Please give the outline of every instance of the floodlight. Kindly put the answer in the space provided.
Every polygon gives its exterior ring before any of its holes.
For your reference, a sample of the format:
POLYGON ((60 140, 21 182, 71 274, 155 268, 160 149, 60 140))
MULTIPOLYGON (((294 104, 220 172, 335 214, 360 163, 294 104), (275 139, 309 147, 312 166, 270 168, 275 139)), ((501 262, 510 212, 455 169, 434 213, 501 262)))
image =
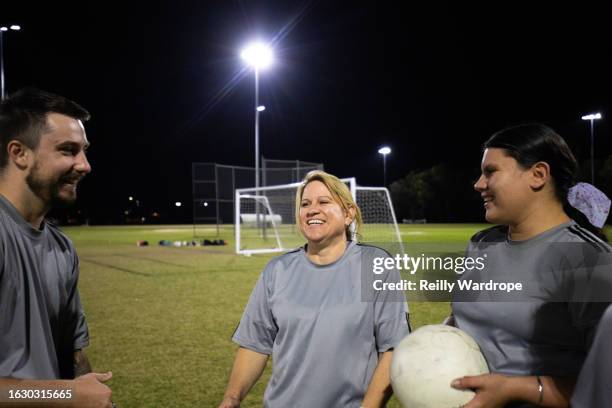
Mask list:
POLYGON ((260 42, 256 42, 250 44, 245 47, 241 53, 241 58, 243 59, 250 65, 256 69, 264 69, 271 65, 273 57, 271 48, 264 44, 260 42))

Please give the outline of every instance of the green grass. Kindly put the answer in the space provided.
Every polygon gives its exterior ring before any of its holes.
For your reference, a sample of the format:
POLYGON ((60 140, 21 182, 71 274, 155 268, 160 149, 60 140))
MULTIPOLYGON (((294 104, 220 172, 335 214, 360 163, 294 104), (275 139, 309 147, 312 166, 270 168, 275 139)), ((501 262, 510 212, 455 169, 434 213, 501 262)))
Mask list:
MULTIPOLYGON (((158 240, 192 240, 192 226, 128 226, 122 227, 77 227, 64 229, 76 245, 81 261, 80 291, 89 324, 91 345, 86 351, 96 371, 113 370, 114 376, 110 383, 115 400, 120 407, 216 407, 222 398, 236 348, 231 341, 231 336, 239 320, 250 293, 263 267, 273 255, 238 256, 233 253, 233 228, 222 228, 220 236, 231 244, 220 247, 175 248, 157 246, 158 240), (151 246, 136 247, 137 240, 148 240, 151 246)), ((411 252, 420 250, 428 245, 449 245, 444 251, 452 252, 464 247, 469 237, 484 225, 441 225, 401 225, 401 233, 411 252)), ((410 302, 412 327, 439 322, 450 312, 447 303, 410 302)), ((261 407, 263 391, 271 372, 269 363, 266 372, 244 402, 243 407, 261 407)), ((198 233, 208 239, 217 239, 216 228, 198 226, 198 233)), ((389 406, 399 407, 394 399, 389 406)))

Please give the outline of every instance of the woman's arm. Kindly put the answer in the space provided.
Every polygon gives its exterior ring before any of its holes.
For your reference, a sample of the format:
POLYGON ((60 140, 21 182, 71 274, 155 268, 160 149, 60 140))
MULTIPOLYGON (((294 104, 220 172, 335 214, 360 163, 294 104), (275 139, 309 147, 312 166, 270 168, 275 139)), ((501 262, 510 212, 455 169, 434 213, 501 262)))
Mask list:
POLYGON ((267 363, 268 355, 260 353, 241 347, 237 351, 226 391, 223 400, 218 408, 234 408, 239 407, 241 402, 261 375, 267 363))
POLYGON ((542 391, 536 376, 508 376, 497 374, 487 374, 478 376, 467 376, 454 380, 451 385, 458 389, 472 389, 476 390, 476 396, 464 408, 492 408, 503 407, 511 401, 521 401, 544 407, 555 408, 564 408, 569 407, 569 403, 575 384, 575 378, 540 376, 542 391))
POLYGON ((393 353, 391 349, 381 354, 370 383, 367 389, 362 405, 363 408, 383 407, 392 395, 392 390, 390 382, 390 366, 393 353))

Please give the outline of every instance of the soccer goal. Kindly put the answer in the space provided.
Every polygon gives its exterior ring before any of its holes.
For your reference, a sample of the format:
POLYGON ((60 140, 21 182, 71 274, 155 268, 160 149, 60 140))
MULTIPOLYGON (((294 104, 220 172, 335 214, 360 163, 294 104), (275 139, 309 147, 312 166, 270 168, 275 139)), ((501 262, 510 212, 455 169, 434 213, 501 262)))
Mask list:
MULTIPOLYGON (((301 183, 293 183, 284 185, 239 189, 235 191, 235 237, 236 253, 247 255, 257 253, 280 252, 292 249, 304 244, 305 240, 301 234, 295 222, 295 198, 296 192, 301 183)), ((357 237, 360 242, 379 244, 390 244, 397 250, 404 251, 395 215, 388 190, 383 187, 367 187, 357 186, 354 178, 341 179, 346 183, 362 212, 363 224, 361 235, 357 237)))

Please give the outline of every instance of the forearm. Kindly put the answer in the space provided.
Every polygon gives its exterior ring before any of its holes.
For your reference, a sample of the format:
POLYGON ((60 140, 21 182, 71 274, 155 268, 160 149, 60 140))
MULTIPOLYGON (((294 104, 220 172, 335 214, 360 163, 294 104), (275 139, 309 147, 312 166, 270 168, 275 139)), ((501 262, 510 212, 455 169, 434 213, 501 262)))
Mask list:
POLYGON ((75 378, 92 372, 91 365, 86 355, 83 350, 78 350, 74 352, 74 372, 75 378))
POLYGON ((509 394, 512 400, 519 400, 544 407, 555 408, 562 408, 569 407, 569 403, 575 384, 575 378, 540 376, 542 384, 542 400, 540 403, 540 396, 539 385, 535 376, 519 376, 515 377, 508 377, 508 384, 509 394))
POLYGON ((390 367, 393 351, 387 351, 382 354, 376 367, 371 381, 367 389, 362 405, 365 408, 383 407, 392 394, 392 390, 390 382, 390 367))
POLYGON ((267 362, 268 355, 259 353, 242 347, 240 347, 237 352, 226 391, 224 396, 240 401, 244 398, 252 387, 262 374, 267 362))

